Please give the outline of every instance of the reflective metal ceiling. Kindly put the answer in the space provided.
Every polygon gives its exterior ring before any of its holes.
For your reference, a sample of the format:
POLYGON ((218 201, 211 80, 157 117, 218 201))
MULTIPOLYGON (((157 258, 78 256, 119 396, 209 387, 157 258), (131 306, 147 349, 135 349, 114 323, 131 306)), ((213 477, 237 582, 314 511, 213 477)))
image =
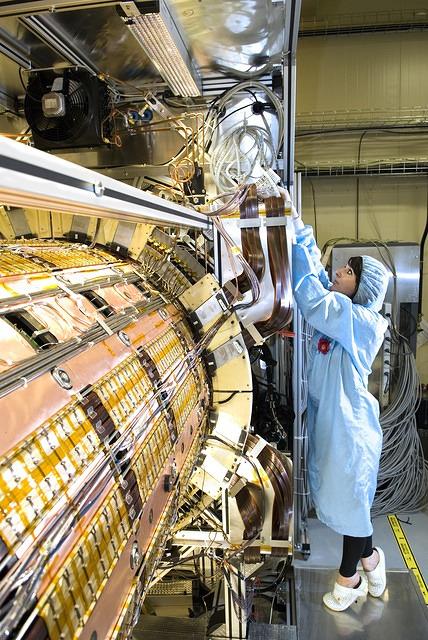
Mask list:
MULTIPOLYGON (((137 86, 162 84, 162 80, 119 16, 117 10, 118 2, 86 2, 84 8, 79 0, 74 2, 56 1, 54 11, 47 10, 53 4, 45 2, 0 2, 0 89, 13 97, 23 93, 18 74, 18 66, 38 68, 70 63, 81 64, 137 86), (12 57, 15 64, 9 64, 12 57), (37 4, 39 11, 34 11, 37 4)), ((270 69, 273 63, 280 62, 284 44, 285 18, 285 2, 268 0, 173 0, 171 4, 175 10, 180 25, 204 77, 220 72, 237 78, 258 76, 270 69)))

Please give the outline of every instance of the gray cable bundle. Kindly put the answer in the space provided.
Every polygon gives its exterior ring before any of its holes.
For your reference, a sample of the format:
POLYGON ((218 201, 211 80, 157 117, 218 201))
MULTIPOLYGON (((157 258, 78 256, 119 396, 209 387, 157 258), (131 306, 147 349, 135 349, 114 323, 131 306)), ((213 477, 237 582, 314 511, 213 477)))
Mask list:
POLYGON ((393 338, 392 344, 398 347, 397 361, 398 372, 393 399, 381 415, 380 420, 383 432, 383 446, 378 477, 378 488, 372 508, 373 516, 400 511, 410 512, 419 510, 426 504, 428 489, 428 463, 424 459, 421 442, 417 431, 415 414, 420 401, 420 382, 416 367, 415 359, 407 342, 399 335, 393 338))

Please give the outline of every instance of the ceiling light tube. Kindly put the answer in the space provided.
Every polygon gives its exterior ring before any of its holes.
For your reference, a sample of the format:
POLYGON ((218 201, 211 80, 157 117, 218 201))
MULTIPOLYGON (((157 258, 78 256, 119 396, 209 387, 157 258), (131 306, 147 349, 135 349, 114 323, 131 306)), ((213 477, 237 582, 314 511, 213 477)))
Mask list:
POLYGON ((165 0, 151 0, 147 2, 120 2, 122 16, 127 26, 174 94, 187 97, 201 95, 201 80, 193 62, 191 56, 169 7, 165 0))

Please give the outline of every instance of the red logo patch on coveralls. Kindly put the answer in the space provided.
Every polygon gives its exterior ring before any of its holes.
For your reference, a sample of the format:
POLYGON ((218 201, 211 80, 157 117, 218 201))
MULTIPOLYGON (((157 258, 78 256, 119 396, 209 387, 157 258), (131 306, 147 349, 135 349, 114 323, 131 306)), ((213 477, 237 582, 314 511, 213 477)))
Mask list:
POLYGON ((327 354, 330 348, 330 341, 325 338, 320 338, 318 342, 318 351, 323 354, 327 354))

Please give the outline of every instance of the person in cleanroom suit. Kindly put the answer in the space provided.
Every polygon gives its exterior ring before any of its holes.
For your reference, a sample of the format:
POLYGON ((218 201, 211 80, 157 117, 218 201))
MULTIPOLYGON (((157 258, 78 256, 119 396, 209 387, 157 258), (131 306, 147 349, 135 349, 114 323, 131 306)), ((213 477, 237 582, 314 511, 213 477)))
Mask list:
POLYGON ((296 234, 296 243, 293 247, 293 282, 295 299, 304 318, 314 329, 309 353, 307 422, 308 436, 308 472, 311 495, 319 519, 335 531, 344 536, 342 563, 332 592, 325 594, 323 600, 326 606, 337 611, 344 610, 367 592, 376 597, 381 596, 386 586, 385 559, 380 547, 372 547, 372 528, 370 510, 375 493, 382 442, 378 403, 367 389, 368 379, 374 359, 382 344, 388 322, 379 314, 388 284, 388 272, 380 261, 368 256, 352 257, 346 265, 336 271, 334 282, 330 282, 322 265, 311 227, 304 225, 296 209, 291 207, 296 234), (357 573, 357 565, 361 558, 365 576, 357 573))

